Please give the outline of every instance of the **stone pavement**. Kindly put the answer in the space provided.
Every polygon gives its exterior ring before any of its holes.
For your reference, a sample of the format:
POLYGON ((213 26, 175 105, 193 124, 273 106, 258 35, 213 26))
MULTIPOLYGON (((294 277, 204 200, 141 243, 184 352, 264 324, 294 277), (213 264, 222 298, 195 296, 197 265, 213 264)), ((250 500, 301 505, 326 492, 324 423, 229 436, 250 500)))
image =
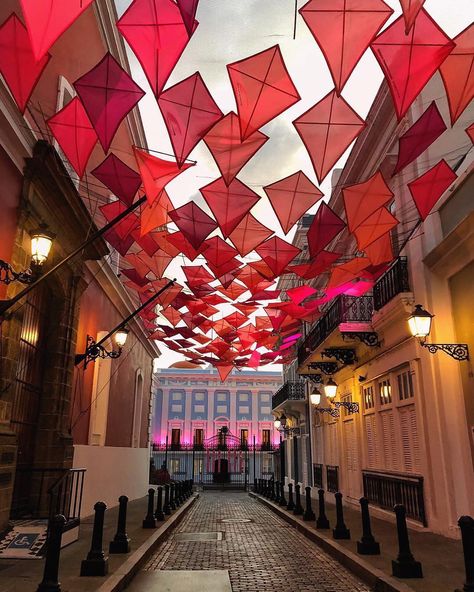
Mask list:
MULTIPOLYGON (((168 540, 164 542, 145 567, 146 571, 161 570, 228 570, 233 592, 369 592, 369 588, 323 551, 271 511, 245 493, 233 492, 204 492, 168 540), (197 536, 190 533, 215 533, 197 536), (199 538, 203 540, 185 540, 199 538)), ((163 588, 142 586, 132 585, 130 591, 158 590, 163 588)))

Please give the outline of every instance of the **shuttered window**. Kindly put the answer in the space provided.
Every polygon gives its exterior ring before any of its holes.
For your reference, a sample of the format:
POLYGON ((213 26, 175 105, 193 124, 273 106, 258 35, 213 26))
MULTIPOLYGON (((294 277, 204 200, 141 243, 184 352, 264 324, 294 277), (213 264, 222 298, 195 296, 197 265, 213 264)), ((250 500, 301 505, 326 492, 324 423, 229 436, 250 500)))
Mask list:
POLYGON ((376 424, 376 418, 375 414, 372 414, 364 416, 366 438, 367 450, 367 459, 368 467, 374 469, 379 467, 379 454, 377 433, 376 424))
POLYGON ((374 408, 375 404, 374 390, 373 386, 368 386, 363 388, 363 394, 364 406, 365 410, 374 408))
POLYGON ((356 439, 355 422, 351 420, 344 423, 343 431, 344 435, 345 454, 347 466, 347 471, 358 471, 358 463, 357 446, 356 439))
POLYGON ((414 393, 413 382, 411 373, 409 369, 397 373, 397 382, 399 398, 400 401, 406 400, 414 397, 414 393))
POLYGON ((417 425, 415 405, 407 405, 399 409, 401 429, 402 448, 404 467, 404 471, 410 473, 421 473, 421 452, 417 425))
POLYGON ((395 471, 399 469, 398 452, 398 445, 396 436, 394 412, 390 409, 380 413, 381 425, 382 431, 381 435, 382 439, 383 461, 383 466, 385 470, 395 471))

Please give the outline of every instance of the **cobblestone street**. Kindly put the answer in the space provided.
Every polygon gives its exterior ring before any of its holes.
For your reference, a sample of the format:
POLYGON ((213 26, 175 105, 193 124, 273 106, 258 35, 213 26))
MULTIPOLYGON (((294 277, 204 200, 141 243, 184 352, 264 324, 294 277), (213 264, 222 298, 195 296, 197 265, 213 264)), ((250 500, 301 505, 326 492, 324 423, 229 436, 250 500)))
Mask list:
POLYGON ((228 570, 233 592, 348 592, 369 591, 368 587, 352 575, 344 568, 293 528, 246 494, 230 492, 223 493, 205 492, 191 510, 168 541, 163 544, 145 567, 146 571, 161 570, 228 570), (215 540, 193 541, 186 540, 186 533, 223 533, 219 535, 211 535, 215 540))

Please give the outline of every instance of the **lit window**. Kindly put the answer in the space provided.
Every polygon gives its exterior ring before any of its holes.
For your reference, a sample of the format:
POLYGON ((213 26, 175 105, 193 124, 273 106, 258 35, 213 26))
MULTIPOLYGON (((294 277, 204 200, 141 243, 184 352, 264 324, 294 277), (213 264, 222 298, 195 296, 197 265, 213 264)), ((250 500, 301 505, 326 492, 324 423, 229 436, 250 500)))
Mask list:
POLYGON ((363 388, 363 395, 364 405, 365 409, 370 409, 374 408, 375 404, 375 402, 373 386, 368 386, 363 388))
POLYGON ((410 371, 408 370, 402 372, 397 375, 397 382, 399 398, 400 401, 406 400, 414 397, 414 392, 412 376, 410 371))
POLYGON ((390 381, 387 377, 387 379, 382 380, 378 383, 380 404, 385 405, 390 404, 392 401, 391 388, 390 381))

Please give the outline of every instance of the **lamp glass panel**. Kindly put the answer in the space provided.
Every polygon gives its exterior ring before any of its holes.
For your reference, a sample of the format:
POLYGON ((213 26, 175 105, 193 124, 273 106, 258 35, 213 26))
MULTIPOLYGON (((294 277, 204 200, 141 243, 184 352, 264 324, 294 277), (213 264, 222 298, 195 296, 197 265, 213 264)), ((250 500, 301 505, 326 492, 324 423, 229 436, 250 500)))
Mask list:
POLYGON ((321 395, 318 391, 317 393, 311 393, 310 397, 311 403, 311 404, 315 405, 319 405, 319 404, 321 400, 321 395))
POLYGON ((122 347, 125 345, 128 335, 128 331, 126 330, 120 330, 116 332, 114 336, 115 342, 118 347, 122 347))
POLYGON ((430 334, 432 318, 429 316, 418 316, 415 314, 408 319, 410 331, 414 337, 426 337, 430 334))
POLYGON ((31 253, 33 262, 38 265, 42 265, 46 260, 49 254, 52 244, 52 240, 50 237, 43 235, 35 235, 31 237, 31 253))

